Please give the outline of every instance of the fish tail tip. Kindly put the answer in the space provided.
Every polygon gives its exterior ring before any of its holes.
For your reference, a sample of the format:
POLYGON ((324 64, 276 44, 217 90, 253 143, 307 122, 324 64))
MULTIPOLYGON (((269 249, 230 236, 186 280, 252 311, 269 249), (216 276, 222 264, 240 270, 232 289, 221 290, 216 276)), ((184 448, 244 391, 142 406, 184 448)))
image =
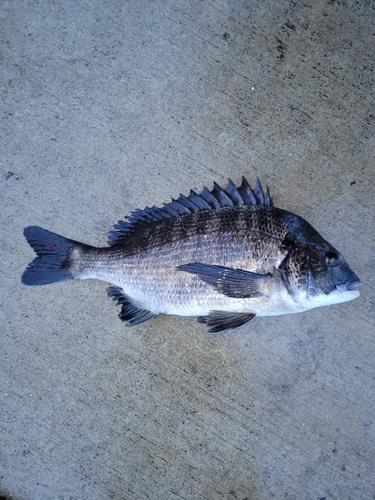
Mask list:
POLYGON ((21 278, 22 283, 29 286, 36 286, 74 279, 74 277, 70 269, 70 256, 75 243, 73 241, 37 226, 29 226, 24 229, 24 234, 28 242, 37 254, 37 257, 28 265, 21 278))

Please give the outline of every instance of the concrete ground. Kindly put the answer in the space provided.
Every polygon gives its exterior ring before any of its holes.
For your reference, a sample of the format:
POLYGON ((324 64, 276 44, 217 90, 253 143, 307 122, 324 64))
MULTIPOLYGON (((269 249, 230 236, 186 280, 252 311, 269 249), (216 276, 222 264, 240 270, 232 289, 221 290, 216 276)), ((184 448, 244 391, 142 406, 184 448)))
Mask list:
POLYGON ((375 224, 374 107, 375 3, 365 0, 255 1, 224 0, 128 1, 2 1, 1 6, 1 94, 2 112, 0 245, 1 397, 0 496, 17 500, 171 499, 290 500, 370 500, 375 498, 375 397, 374 228, 375 224), (161 317, 130 330, 117 319, 118 308, 107 298, 103 281, 68 282, 37 288, 23 286, 19 278, 34 254, 21 233, 25 226, 38 225, 92 245, 104 245, 112 225, 136 208, 167 202, 173 196, 232 178, 237 184, 244 174, 253 184, 257 176, 270 187, 276 205, 303 216, 340 250, 363 282, 359 300, 292 316, 259 319, 236 333, 212 337, 193 318, 161 317), (220 349, 225 356, 225 367, 220 353, 203 354, 200 350, 220 349))

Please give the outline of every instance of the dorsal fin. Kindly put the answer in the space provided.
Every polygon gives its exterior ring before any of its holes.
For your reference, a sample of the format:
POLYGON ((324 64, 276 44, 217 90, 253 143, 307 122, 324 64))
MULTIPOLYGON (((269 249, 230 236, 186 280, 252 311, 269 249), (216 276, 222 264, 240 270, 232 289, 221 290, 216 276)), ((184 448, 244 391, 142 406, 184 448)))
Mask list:
POLYGON ((258 178, 253 190, 243 176, 241 185, 237 187, 230 179, 226 188, 222 189, 218 184, 214 183, 214 188, 210 192, 205 186, 200 194, 198 194, 191 190, 189 196, 180 195, 177 200, 172 199, 172 201, 159 208, 154 206, 136 210, 127 219, 127 221, 120 221, 115 225, 113 230, 109 233, 108 243, 111 245, 122 243, 131 234, 147 226, 151 223, 174 217, 178 217, 187 214, 195 214, 203 210, 215 210, 223 207, 245 205, 260 205, 272 207, 273 203, 268 187, 265 194, 258 178))

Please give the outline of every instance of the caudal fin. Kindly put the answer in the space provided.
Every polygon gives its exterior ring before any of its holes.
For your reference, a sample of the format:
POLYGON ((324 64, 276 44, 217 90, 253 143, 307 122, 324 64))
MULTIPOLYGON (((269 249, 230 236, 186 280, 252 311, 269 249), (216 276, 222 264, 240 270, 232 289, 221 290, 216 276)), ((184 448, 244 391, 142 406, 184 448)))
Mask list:
POLYGON ((28 242, 38 255, 28 266, 22 276, 22 283, 33 286, 49 284, 62 281, 75 279, 70 270, 71 266, 71 255, 74 247, 77 243, 62 236, 36 226, 32 226, 24 229, 24 234, 28 242))

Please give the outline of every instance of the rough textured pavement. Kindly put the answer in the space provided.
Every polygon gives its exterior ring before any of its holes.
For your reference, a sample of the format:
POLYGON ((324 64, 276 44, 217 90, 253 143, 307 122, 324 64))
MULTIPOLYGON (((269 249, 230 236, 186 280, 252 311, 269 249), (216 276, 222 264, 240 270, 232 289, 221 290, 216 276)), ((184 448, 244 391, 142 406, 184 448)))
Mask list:
POLYGON ((370 500, 375 498, 374 275, 375 178, 374 157, 375 118, 374 105, 375 3, 363 0, 185 1, 2 1, 1 6, 1 206, 0 318, 1 322, 1 397, 0 493, 16 500, 154 499, 307 500, 370 500), (117 318, 118 308, 107 298, 105 282, 67 282, 35 289, 21 285, 20 276, 34 254, 22 236, 23 227, 35 224, 92 245, 104 245, 112 224, 136 208, 167 202, 172 196, 231 178, 237 183, 244 174, 253 184, 257 176, 269 185, 277 206, 301 214, 340 250, 363 282, 359 300, 292 316, 259 319, 233 335, 211 336, 192 318, 162 317, 129 330, 117 318), (194 342, 203 350, 218 349, 224 353, 227 366, 222 366, 220 353, 201 354, 194 342))

